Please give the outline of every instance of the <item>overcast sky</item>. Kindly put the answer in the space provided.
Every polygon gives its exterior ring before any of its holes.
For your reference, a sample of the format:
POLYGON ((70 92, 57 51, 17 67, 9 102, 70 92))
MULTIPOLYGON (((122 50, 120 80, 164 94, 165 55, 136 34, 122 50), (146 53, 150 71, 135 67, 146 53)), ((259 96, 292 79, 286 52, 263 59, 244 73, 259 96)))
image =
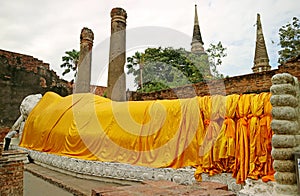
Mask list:
MULTIPOLYGON (((291 21, 294 16, 300 18, 300 5, 299 0, 186 0, 112 0, 88 0, 84 1, 66 0, 12 0, 1 0, 0 5, 0 49, 16 52, 33 56, 50 64, 50 68, 54 70, 60 77, 63 70, 58 66, 62 63, 61 59, 65 51, 75 49, 79 50, 80 34, 82 28, 87 27, 93 30, 95 37, 94 42, 92 83, 105 86, 107 78, 107 60, 110 31, 110 10, 115 7, 123 7, 127 13, 127 50, 130 57, 131 52, 151 46, 170 46, 176 48, 183 47, 189 50, 192 37, 194 16, 194 5, 198 4, 198 13, 201 32, 205 49, 212 43, 216 44, 220 40, 226 48, 228 56, 224 59, 219 71, 225 75, 234 76, 252 72, 255 45, 256 29, 255 25, 257 12, 261 15, 263 31, 272 68, 277 68, 278 51, 280 47, 278 46, 279 40, 278 32, 279 28, 291 21)), ((69 80, 71 75, 63 78, 69 80)))

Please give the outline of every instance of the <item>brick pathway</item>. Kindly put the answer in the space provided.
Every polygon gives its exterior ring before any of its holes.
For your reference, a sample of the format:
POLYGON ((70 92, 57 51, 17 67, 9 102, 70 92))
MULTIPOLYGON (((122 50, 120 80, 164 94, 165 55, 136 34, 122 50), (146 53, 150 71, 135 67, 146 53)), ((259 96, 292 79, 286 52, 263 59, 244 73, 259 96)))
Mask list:
MULTIPOLYGON (((25 165, 25 170, 30 173, 39 178, 47 182, 65 190, 77 196, 90 196, 92 191, 92 189, 102 187, 111 187, 124 186, 119 183, 99 181, 93 180, 89 180, 65 174, 55 171, 49 169, 35 164, 30 163, 25 165)), ((39 195, 43 195, 42 193, 39 195)), ((24 189, 26 188, 25 186, 24 189)))
POLYGON ((84 179, 65 174, 48 169, 35 164, 25 164, 25 170, 30 173, 75 195, 85 196, 91 196, 89 195, 98 196, 168 196, 172 195, 193 196, 232 196, 236 195, 233 192, 229 191, 227 185, 222 184, 213 182, 203 182, 192 185, 187 186, 178 184, 170 181, 144 181, 143 183, 127 182, 122 181, 121 185, 119 181, 111 181, 110 183, 84 179))
POLYGON ((228 190, 228 186, 223 184, 212 182, 203 182, 192 185, 187 186, 178 184, 170 181, 146 181, 141 184, 137 185, 121 187, 101 187, 92 190, 92 196, 151 196, 168 196, 173 195, 178 196, 176 195, 187 196, 235 196, 236 194, 228 190))

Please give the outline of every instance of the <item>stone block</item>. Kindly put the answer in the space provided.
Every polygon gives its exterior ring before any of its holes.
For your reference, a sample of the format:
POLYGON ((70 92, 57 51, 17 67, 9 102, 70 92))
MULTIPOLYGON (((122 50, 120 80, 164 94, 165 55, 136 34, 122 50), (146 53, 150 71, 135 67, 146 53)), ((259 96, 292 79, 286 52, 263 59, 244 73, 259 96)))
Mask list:
POLYGON ((291 148, 272 148, 271 154, 274 160, 293 160, 294 157, 293 156, 294 150, 291 148))
POLYGON ((279 134, 294 135, 298 133, 299 125, 297 121, 281 120, 276 119, 272 119, 271 126, 271 127, 275 134, 279 134))
POLYGON ((294 172, 295 170, 295 162, 292 160, 274 160, 273 164, 273 168, 277 171, 280 172, 294 172))
POLYGON ((287 94, 291 95, 296 96, 296 91, 295 86, 294 86, 291 84, 282 84, 280 85, 275 85, 271 86, 270 90, 273 95, 280 95, 287 94))
POLYGON ((290 185, 297 184, 296 173, 286 172, 276 172, 274 175, 275 181, 280 184, 290 185))
POLYGON ((296 97, 295 96, 286 94, 287 95, 272 95, 270 101, 273 106, 284 106, 297 107, 298 105, 298 101, 296 97))
POLYGON ((271 80, 272 80, 272 84, 274 85, 281 84, 294 84, 294 80, 293 76, 287 73, 283 73, 281 74, 277 74, 273 76, 271 80))
POLYGON ((297 113, 295 109, 295 108, 287 106, 283 107, 273 107, 272 111, 272 115, 274 119, 287 120, 296 120, 298 117, 297 113))
POLYGON ((293 135, 282 135, 274 134, 272 138, 272 146, 276 148, 292 148, 296 146, 297 145, 295 136, 293 135))

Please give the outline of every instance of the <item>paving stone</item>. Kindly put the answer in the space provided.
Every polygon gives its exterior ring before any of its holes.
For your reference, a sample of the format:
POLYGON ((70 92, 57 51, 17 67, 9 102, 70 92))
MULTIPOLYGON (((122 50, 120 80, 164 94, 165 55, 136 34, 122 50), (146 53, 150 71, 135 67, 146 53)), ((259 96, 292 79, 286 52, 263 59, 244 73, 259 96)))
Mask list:
POLYGON ((217 189, 226 190, 226 191, 228 190, 228 186, 225 184, 220 183, 216 182, 199 182, 193 185, 195 186, 199 185, 200 188, 206 190, 212 190, 217 189))
POLYGON ((193 196, 210 196, 210 195, 209 191, 205 190, 197 190, 190 193, 186 194, 182 194, 184 195, 193 196))
POLYGON ((177 183, 166 180, 155 181, 151 181, 149 180, 147 181, 143 181, 142 184, 149 185, 157 187, 161 187, 165 188, 178 186, 178 184, 177 183))
POLYGON ((230 191, 227 191, 227 185, 219 183, 211 182, 203 182, 188 186, 178 184, 173 182, 167 181, 146 181, 141 184, 130 186, 116 187, 115 189, 111 188, 106 188, 108 189, 103 188, 97 189, 99 195, 92 195, 94 196, 103 195, 101 196, 124 195, 133 196, 137 195, 150 196, 157 196, 155 195, 164 196, 176 195, 189 196, 232 196, 236 194, 230 191))
POLYGON ((94 188, 92 191, 92 192, 91 196, 99 196, 103 194, 104 193, 112 192, 116 191, 117 187, 100 187, 98 188, 94 188))
POLYGON ((104 193, 100 193, 100 195, 98 196, 136 196, 138 195, 127 191, 123 191, 121 190, 119 191, 110 192, 104 193))
POLYGON ((198 190, 193 192, 192 192, 189 194, 187 195, 192 196, 235 196, 236 194, 230 191, 220 190, 198 190))
POLYGON ((233 192, 224 190, 207 190, 210 194, 208 195, 213 196, 235 196, 237 195, 233 192))
POLYGON ((50 170, 46 168, 33 164, 28 164, 25 166, 26 170, 39 177, 76 195, 86 195, 99 196, 179 196, 209 196, 231 196, 236 195, 230 191, 225 191, 228 189, 226 185, 220 183, 212 182, 204 182, 196 183, 192 185, 181 185, 174 182, 164 180, 160 181, 145 181, 142 183, 137 183, 130 186, 121 186, 120 184, 106 183, 101 182, 97 181, 80 179, 78 178, 50 170))

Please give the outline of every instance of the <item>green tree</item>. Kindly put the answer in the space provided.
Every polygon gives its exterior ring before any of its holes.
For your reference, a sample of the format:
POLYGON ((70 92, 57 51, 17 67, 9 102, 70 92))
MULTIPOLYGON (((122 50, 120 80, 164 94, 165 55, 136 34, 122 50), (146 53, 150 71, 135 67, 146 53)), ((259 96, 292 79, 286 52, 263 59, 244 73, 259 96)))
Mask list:
POLYGON ((287 24, 287 25, 282 26, 279 30, 280 43, 279 43, 282 49, 277 53, 279 53, 279 57, 278 62, 281 64, 294 57, 298 56, 300 53, 300 23, 298 18, 297 17, 293 17, 292 22, 287 24))
POLYGON ((190 83, 194 83, 202 81, 203 79, 202 73, 188 57, 188 52, 183 49, 164 48, 158 47, 160 48, 150 48, 146 49, 144 53, 137 52, 131 57, 127 57, 127 62, 128 74, 133 74, 135 77, 135 84, 138 85, 138 91, 144 92, 148 92, 160 90, 167 88, 172 88, 184 85, 190 83), (143 84, 143 87, 140 85, 143 84))
POLYGON ((134 82, 138 87, 137 91, 142 92, 148 92, 160 90, 168 88, 172 88, 188 84, 195 83, 202 81, 205 79, 220 78, 224 76, 217 71, 217 66, 222 65, 222 58, 226 56, 226 47, 225 49, 220 41, 217 45, 211 44, 206 53, 191 53, 182 48, 178 49, 168 48, 149 48, 142 52, 137 52, 132 56, 127 58, 127 62, 128 74, 132 74, 135 78, 134 82))
POLYGON ((62 61, 65 62, 59 66, 62 68, 65 68, 64 72, 62 74, 63 76, 71 72, 71 70, 75 72, 74 75, 75 78, 77 73, 77 69, 79 58, 79 51, 78 51, 74 49, 73 50, 65 52, 66 55, 62 57, 62 61))
POLYGON ((219 67, 222 63, 222 58, 226 57, 227 55, 226 51, 227 49, 223 47, 222 43, 219 40, 218 44, 210 44, 209 47, 206 51, 208 53, 210 66, 211 67, 211 71, 214 76, 218 78, 223 78, 224 76, 218 72, 217 67, 218 65, 219 67))

